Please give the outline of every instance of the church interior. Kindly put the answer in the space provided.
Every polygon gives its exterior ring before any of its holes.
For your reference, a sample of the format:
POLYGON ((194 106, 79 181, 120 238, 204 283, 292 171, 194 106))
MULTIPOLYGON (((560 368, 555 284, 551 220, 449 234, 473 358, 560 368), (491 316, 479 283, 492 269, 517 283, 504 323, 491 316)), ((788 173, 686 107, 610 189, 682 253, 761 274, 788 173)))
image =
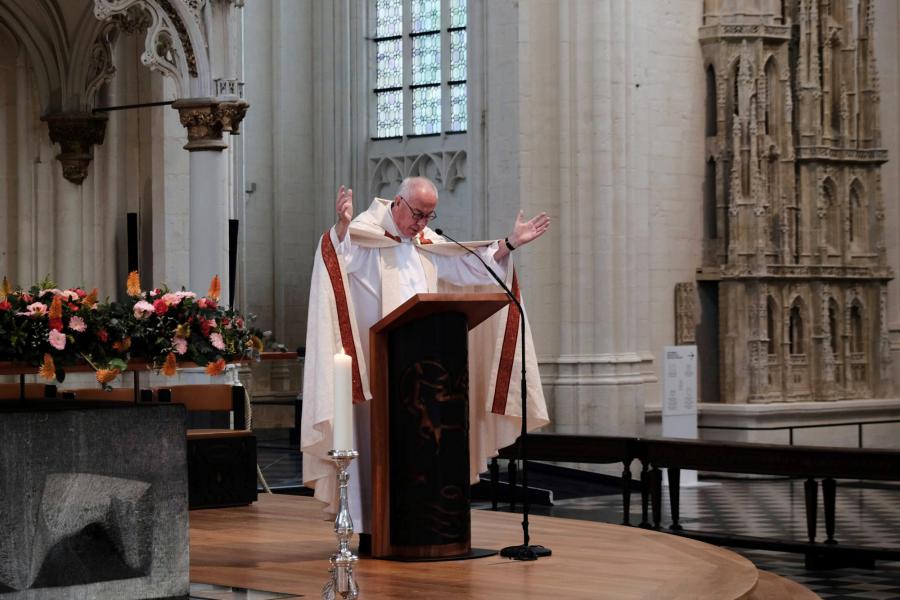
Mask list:
MULTIPOLYGON (((65 598, 471 598, 900 599, 900 1, 878 0, 0 0, 0 529, 0 599, 65 598), (515 270, 501 310, 517 316, 535 356, 486 369, 545 410, 549 423, 492 452, 476 480, 460 483, 465 507, 445 520, 466 533, 463 546, 430 541, 407 551, 398 540, 420 523, 391 492, 402 469, 394 419, 377 441, 334 452, 333 505, 326 512, 304 476, 301 434, 313 412, 303 375, 330 358, 307 343, 316 318, 316 267, 336 220, 335 193, 352 187, 352 213, 361 214, 376 198, 395 199, 407 178, 430 179, 441 199, 433 214, 411 213, 456 240, 505 240, 515 270), (376 515, 371 549, 348 520, 346 491, 360 484, 360 456, 371 453, 376 515), (519 213, 550 216, 547 233, 522 249, 510 244, 510 227, 519 213), (516 382, 525 361, 539 370, 540 394, 516 382), (511 561, 500 547, 526 548, 511 561)), ((474 421, 493 422, 475 381, 484 369, 469 352, 461 377, 466 432, 460 467, 467 472, 485 443, 474 421)), ((393 354, 369 365, 375 424, 379 402, 395 396, 393 354)), ((399 317, 378 350, 401 345, 408 317, 399 317)), ((341 338, 370 350, 370 332, 334 327, 341 338)), ((338 323, 349 274, 332 275, 338 323)), ((524 397, 507 415, 517 424, 532 417, 524 397)), ((337 391, 325 432, 338 438, 337 391)), ((470 323, 467 344, 488 343, 470 323)))

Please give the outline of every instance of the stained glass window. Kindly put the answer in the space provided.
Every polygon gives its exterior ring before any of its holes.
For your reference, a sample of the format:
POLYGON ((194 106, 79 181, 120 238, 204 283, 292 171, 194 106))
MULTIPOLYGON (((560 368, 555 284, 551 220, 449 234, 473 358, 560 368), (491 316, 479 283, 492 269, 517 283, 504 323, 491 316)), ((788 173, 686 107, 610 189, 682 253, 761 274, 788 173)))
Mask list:
POLYGON ((467 27, 467 0, 449 0, 449 15, 450 21, 449 26, 452 28, 463 27, 467 27))
POLYGON ((411 5, 411 32, 416 33, 433 31, 437 31, 440 27, 440 0, 412 0, 411 5))
POLYGON ((376 87, 380 89, 387 88, 402 87, 402 38, 395 38, 393 39, 383 40, 376 42, 377 51, 376 64, 376 87))
POLYGON ((443 133, 465 132, 467 128, 467 0, 371 0, 374 6, 375 126, 374 137, 379 138, 396 138, 408 135, 433 135, 443 133))
POLYGON ((376 93, 377 129, 376 137, 383 138, 403 136, 403 94, 402 90, 395 90, 393 91, 380 92, 376 93))
POLYGON ((394 36, 398 36, 402 35, 402 0, 376 0, 376 37, 380 38, 394 36))
POLYGON ((467 127, 467 94, 466 83, 457 83, 449 85, 450 95, 450 123, 449 130, 454 132, 465 131, 467 127))
POLYGON ((439 84, 441 80, 441 55, 440 51, 441 37, 439 33, 423 35, 412 38, 412 85, 427 84, 439 84))
POLYGON ((428 87, 414 88, 412 92, 412 116, 413 134, 420 135, 439 133, 441 129, 441 86, 429 86, 428 87))
POLYGON ((467 63, 467 45, 466 29, 454 30, 450 32, 450 72, 449 79, 452 81, 461 81, 466 79, 467 63))

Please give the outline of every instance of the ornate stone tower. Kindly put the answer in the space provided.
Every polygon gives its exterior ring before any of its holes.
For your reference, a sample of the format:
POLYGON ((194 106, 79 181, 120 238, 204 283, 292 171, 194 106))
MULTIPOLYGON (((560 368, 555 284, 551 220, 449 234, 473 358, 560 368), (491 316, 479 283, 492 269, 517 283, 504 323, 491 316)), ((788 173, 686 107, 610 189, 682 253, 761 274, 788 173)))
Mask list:
POLYGON ((846 399, 884 396, 890 391, 889 352, 885 310, 887 280, 893 276, 886 262, 880 168, 887 159, 886 151, 879 148, 878 85, 873 46, 873 0, 704 0, 704 23, 700 31, 707 81, 703 267, 698 272, 702 316, 698 328, 701 362, 717 370, 719 401, 732 403, 846 399))

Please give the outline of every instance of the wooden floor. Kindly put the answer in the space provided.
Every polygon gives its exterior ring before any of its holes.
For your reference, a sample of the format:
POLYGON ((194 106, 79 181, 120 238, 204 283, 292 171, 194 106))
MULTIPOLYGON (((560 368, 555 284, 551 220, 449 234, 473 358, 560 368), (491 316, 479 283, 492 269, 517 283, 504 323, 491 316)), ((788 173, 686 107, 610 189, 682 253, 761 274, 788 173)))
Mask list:
MULTIPOLYGON (((762 598, 754 592, 760 576, 752 563, 733 552, 702 543, 657 532, 600 523, 535 516, 531 520, 532 541, 553 549, 553 556, 533 562, 514 562, 497 556, 473 560, 426 563, 404 563, 367 559, 361 560, 356 571, 361 599, 458 598, 485 599, 656 599, 725 600, 762 598)), ((248 507, 194 511, 190 513, 191 581, 298 594, 317 599, 327 576, 328 558, 336 546, 331 522, 323 518, 319 504, 311 498, 262 494, 258 502, 248 507)), ((473 547, 496 548, 521 542, 521 515, 477 510, 472 512, 473 547)))

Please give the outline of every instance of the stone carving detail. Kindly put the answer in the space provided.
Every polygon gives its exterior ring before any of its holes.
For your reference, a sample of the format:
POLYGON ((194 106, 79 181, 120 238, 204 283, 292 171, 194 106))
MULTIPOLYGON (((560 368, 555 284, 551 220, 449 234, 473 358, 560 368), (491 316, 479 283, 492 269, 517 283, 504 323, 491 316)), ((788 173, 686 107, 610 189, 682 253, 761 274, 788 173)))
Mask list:
POLYGON ((202 12, 207 3, 207 0, 184 0, 185 4, 192 14, 194 20, 197 24, 201 23, 202 12))
MULTIPOLYGON (((94 0, 94 14, 97 19, 103 21, 111 20, 118 15, 125 15, 129 20, 139 11, 143 11, 149 21, 144 44, 145 49, 141 56, 142 63, 149 68, 167 75, 175 81, 181 93, 188 91, 186 77, 198 78, 197 59, 193 45, 184 23, 169 0, 94 0)), ((141 20, 134 25, 143 24, 141 20)))
POLYGON ((132 5, 124 11, 112 14, 108 19, 116 24, 119 30, 129 34, 133 34, 146 31, 152 23, 152 18, 150 12, 141 6, 137 5, 132 5))
POLYGON ((103 27, 97 36, 90 50, 84 97, 91 100, 103 84, 112 80, 116 70, 113 63, 112 46, 117 34, 118 25, 113 22, 103 27))
POLYGON ((706 143, 703 159, 722 166, 717 171, 721 234, 704 240, 702 272, 719 274, 719 344, 737 344, 744 352, 720 348, 723 402, 781 401, 847 398, 890 394, 890 385, 879 379, 880 361, 889 361, 887 346, 874 342, 882 329, 886 330, 885 316, 871 310, 862 324, 855 322, 870 342, 850 347, 849 317, 838 316, 845 331, 832 334, 828 301, 854 289, 861 305, 871 304, 893 276, 887 265, 884 202, 879 184, 880 169, 889 157, 880 144, 871 4, 859 17, 867 19, 865 27, 854 24, 855 10, 835 11, 826 0, 797 0, 772 4, 774 13, 742 11, 745 4, 728 0, 704 0, 704 23, 699 32, 704 65, 715 65, 715 110, 720 122, 714 139, 706 143), (765 356, 766 292, 775 300, 783 326, 778 343, 768 348, 779 356, 765 356), (805 299, 802 332, 791 327, 791 293, 805 299), (749 376, 749 386, 733 383, 749 376), (809 341, 794 340, 793 335, 804 335, 809 341))
POLYGON ((93 146, 101 144, 104 139, 107 116, 76 112, 74 113, 57 113, 44 116, 40 119, 48 124, 50 139, 55 143, 59 143, 61 151, 57 158, 62 164, 63 174, 66 179, 77 185, 81 184, 87 175, 87 170, 93 156, 92 151, 93 146))
POLYGON ((244 98, 244 88, 245 82, 235 79, 215 79, 216 89, 216 93, 218 97, 227 96, 234 96, 240 98, 244 98))
POLYGON ((457 151, 443 151, 406 156, 373 158, 370 162, 371 168, 371 175, 369 184, 371 196, 379 196, 389 189, 396 187, 406 176, 425 176, 430 178, 445 190, 452 192, 461 180, 466 180, 466 162, 467 156, 464 150, 457 151))
POLYGON ((696 336, 695 332, 697 323, 696 312, 696 288, 694 282, 684 282, 675 284, 675 345, 696 344, 696 336))
POLYGON ((235 135, 239 135, 239 127, 249 107, 249 103, 243 100, 229 101, 221 101, 218 106, 218 114, 222 124, 222 130, 235 135))
POLYGON ((180 120, 182 125, 187 128, 188 143, 183 147, 189 151, 208 150, 221 150, 227 147, 227 143, 223 139, 222 132, 238 133, 240 124, 250 104, 243 100, 235 100, 221 101, 209 98, 198 98, 196 99, 181 99, 174 102, 172 106, 179 111, 180 120))

